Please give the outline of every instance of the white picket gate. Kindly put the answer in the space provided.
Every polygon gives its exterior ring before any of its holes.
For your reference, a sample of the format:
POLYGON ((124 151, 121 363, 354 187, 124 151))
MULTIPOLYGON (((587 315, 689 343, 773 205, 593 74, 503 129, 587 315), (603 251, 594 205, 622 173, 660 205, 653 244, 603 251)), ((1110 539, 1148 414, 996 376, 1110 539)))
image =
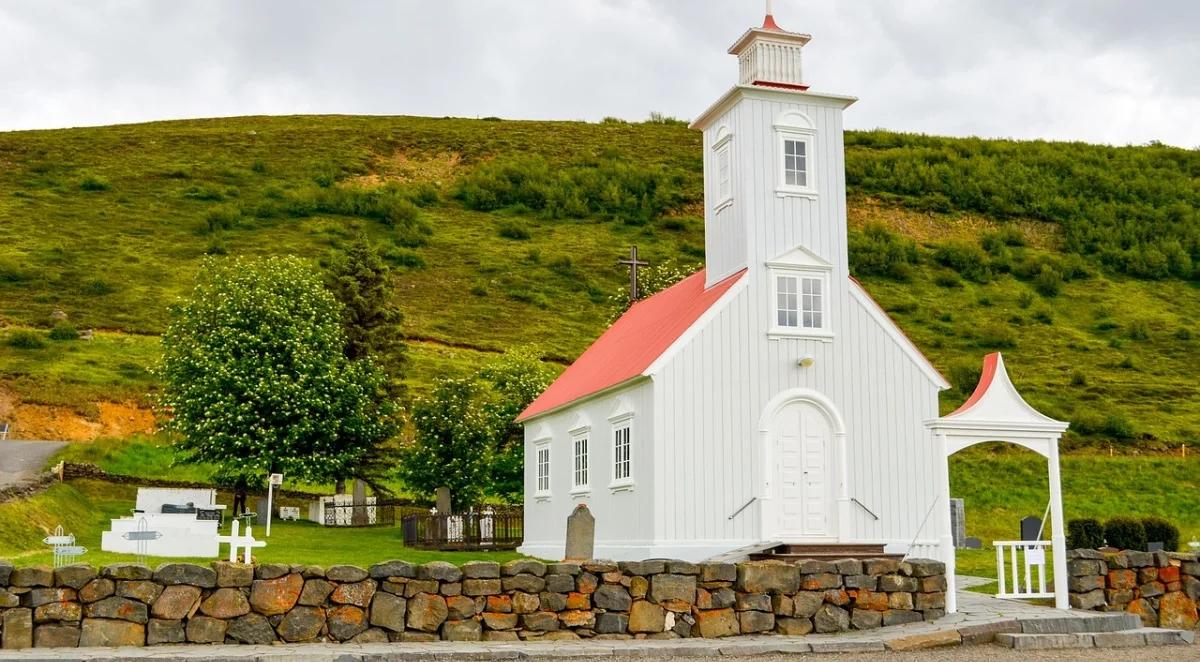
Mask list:
POLYGON ((1055 594, 1047 589, 1046 565, 1051 548, 1051 541, 995 541, 998 578, 998 591, 996 597, 1010 599, 1053 598, 1055 594))

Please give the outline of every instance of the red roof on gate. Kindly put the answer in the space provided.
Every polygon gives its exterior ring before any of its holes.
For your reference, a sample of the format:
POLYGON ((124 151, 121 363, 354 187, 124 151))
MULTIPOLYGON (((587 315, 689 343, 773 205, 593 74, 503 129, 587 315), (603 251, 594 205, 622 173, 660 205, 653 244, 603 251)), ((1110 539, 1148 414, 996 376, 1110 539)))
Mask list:
POLYGON ((692 326, 694 322, 743 276, 745 269, 705 289, 706 275, 703 269, 673 286, 635 304, 606 331, 536 399, 520 415, 517 420, 523 421, 639 376, 680 337, 692 326))

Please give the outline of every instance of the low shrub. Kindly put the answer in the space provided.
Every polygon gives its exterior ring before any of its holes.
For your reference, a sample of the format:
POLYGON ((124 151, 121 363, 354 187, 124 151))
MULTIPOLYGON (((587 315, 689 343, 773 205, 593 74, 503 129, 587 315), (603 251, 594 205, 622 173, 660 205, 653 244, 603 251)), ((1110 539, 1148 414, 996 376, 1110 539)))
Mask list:
POLYGON ((207 211, 205 215, 206 230, 210 234, 234 228, 241 219, 241 210, 232 205, 220 205, 207 211))
POLYGON ((584 158, 568 164, 553 164, 539 156, 504 157, 482 163, 458 181, 454 195, 468 208, 479 211, 522 207, 548 218, 580 218, 596 216, 633 225, 641 225, 660 217, 668 210, 677 209, 690 198, 685 190, 690 178, 683 169, 632 162, 615 154, 584 158))
POLYGON ((32 276, 29 270, 16 261, 9 258, 0 257, 0 283, 15 283, 30 280, 32 276))
POLYGON ((953 269, 966 279, 980 283, 988 283, 992 278, 992 271, 988 263, 987 255, 979 246, 962 241, 950 241, 939 246, 934 250, 933 259, 942 265, 953 269))
POLYGON ((1045 297, 1049 298, 1058 296, 1061 292, 1063 281, 1062 275, 1053 267, 1048 264, 1043 264, 1034 279, 1034 286, 1038 293, 1045 297))
POLYGON ((956 363, 951 366, 949 372, 950 382, 964 395, 968 395, 973 392, 981 377, 981 368, 979 364, 973 363, 956 363))
POLYGON ((64 341, 77 340, 80 336, 79 332, 74 326, 68 325, 57 325, 50 331, 48 335, 51 340, 64 341))
POLYGON ((984 348, 993 349, 1001 349, 1012 348, 1016 346, 1017 342, 1015 334, 1008 325, 997 323, 993 323, 985 326, 979 330, 976 336, 977 345, 984 348))
POLYGON ((100 176, 93 174, 87 174, 81 178, 79 185, 80 189, 86 191, 106 191, 112 188, 108 180, 100 176))
POLYGON ((6 339, 6 344, 16 349, 29 350, 34 350, 44 348, 45 343, 40 333, 30 330, 16 330, 9 333, 6 339))
POLYGON ((1145 550, 1147 541, 1145 527, 1141 521, 1127 517, 1114 517, 1106 522, 1104 528, 1104 536, 1107 544, 1112 547, 1125 550, 1145 550))
POLYGON ((912 240, 892 232, 881 224, 870 224, 861 231, 853 230, 849 231, 849 255, 851 272, 858 276, 873 275, 886 277, 899 281, 908 281, 911 276, 911 267, 919 262, 919 254, 916 244, 912 240))
POLYGON ((515 240, 527 240, 531 238, 531 234, 526 227, 516 222, 509 221, 501 224, 498 230, 499 237, 515 240))
POLYGON ((1180 542, 1180 531, 1175 525, 1160 517, 1148 517, 1142 519, 1142 525, 1145 532, 1147 542, 1160 542, 1164 544, 1165 551, 1173 552, 1178 550, 1180 542))
POLYGON ((1077 369, 1072 372, 1070 380, 1071 385, 1077 387, 1083 387, 1087 386, 1087 375, 1082 371, 1077 369))
POLYGON ((961 280, 955 272, 943 271, 936 274, 934 278, 934 283, 940 287, 947 288, 961 288, 963 285, 961 280))
POLYGON ((1104 546, 1105 534, 1104 528, 1098 520, 1093 518, 1080 518, 1067 521, 1067 545, 1069 549, 1097 549, 1104 546))

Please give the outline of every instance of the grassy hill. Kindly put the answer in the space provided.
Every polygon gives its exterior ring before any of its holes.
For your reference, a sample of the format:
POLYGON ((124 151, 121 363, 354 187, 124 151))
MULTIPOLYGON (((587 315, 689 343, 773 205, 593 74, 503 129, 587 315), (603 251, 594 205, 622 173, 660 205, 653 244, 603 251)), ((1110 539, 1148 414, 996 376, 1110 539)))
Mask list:
MULTIPOLYGON (((238 118, 0 134, 0 327, 0 395, 92 414, 100 400, 141 400, 155 386, 149 373, 172 300, 188 290, 203 255, 291 253, 322 261, 360 231, 376 239, 399 272, 397 292, 413 342, 410 384, 418 394, 435 375, 466 371, 490 352, 530 344, 551 361, 568 362, 605 328, 608 298, 627 277, 615 262, 634 243, 650 261, 700 262, 703 255, 699 136, 677 123, 528 122, 396 117, 303 116, 238 118), (47 336, 55 310, 68 314, 67 325, 100 330, 93 341, 54 341, 47 336)), ((970 389, 983 352, 1005 350, 1014 378, 1036 407, 1074 422, 1073 444, 1159 448, 1200 441, 1200 408, 1191 359, 1200 348, 1198 272, 1200 261, 1200 152, 1157 146, 1118 148, 1072 144, 948 139, 874 131, 846 135, 854 271, 951 381, 970 389)), ((942 405, 952 408, 964 394, 951 391, 942 405)))

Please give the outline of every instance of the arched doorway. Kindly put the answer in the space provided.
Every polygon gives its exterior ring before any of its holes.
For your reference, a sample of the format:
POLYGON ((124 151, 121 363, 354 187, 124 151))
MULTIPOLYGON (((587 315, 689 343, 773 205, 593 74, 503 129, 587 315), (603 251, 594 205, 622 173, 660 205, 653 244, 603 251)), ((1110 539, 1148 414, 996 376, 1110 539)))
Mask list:
POLYGON ((761 528, 764 540, 778 540, 782 542, 826 541, 838 540, 838 509, 844 482, 842 475, 845 427, 833 403, 819 393, 805 389, 797 389, 780 394, 769 403, 764 412, 761 425, 764 487, 761 528))

